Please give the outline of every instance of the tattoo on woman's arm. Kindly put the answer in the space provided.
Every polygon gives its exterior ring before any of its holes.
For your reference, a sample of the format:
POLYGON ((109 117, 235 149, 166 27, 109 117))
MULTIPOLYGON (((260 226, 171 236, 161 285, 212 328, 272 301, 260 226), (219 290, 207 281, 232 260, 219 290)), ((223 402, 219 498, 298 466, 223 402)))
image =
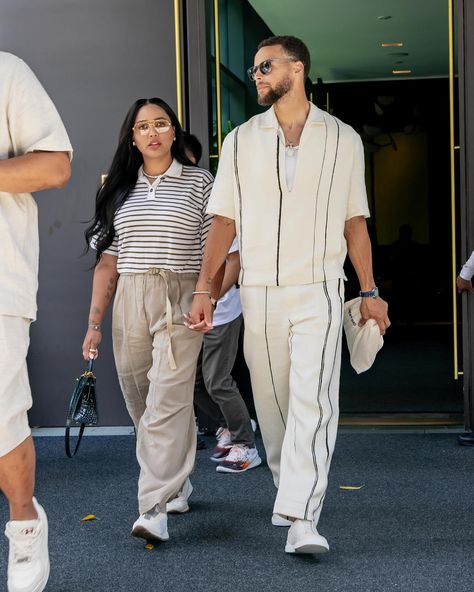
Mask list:
POLYGON ((91 308, 90 315, 92 317, 93 317, 101 314, 101 310, 98 306, 94 306, 91 308))
POLYGON ((116 279, 112 277, 110 277, 108 283, 106 293, 106 297, 107 301, 110 301, 115 291, 116 285, 116 279))

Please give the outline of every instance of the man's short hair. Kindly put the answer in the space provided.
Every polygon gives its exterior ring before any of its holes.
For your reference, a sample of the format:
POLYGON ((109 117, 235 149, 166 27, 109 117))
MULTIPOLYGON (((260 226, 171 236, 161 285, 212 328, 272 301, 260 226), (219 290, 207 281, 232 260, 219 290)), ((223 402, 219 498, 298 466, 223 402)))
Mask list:
POLYGON ((301 40, 293 36, 286 36, 272 36, 260 42, 257 48, 257 51, 264 47, 276 45, 281 45, 288 56, 296 59, 304 64, 304 71, 305 79, 308 77, 311 65, 311 60, 309 51, 305 43, 301 40))

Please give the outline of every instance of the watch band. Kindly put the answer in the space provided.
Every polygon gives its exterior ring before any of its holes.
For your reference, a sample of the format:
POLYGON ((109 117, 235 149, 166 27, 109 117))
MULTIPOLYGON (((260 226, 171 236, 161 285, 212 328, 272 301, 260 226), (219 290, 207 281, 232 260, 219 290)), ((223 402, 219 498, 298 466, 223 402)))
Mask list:
POLYGON ((359 292, 359 296, 363 298, 376 298, 379 296, 379 292, 378 287, 375 286, 375 287, 368 291, 361 291, 359 292))
POLYGON ((216 299, 211 296, 210 297, 211 305, 215 308, 217 304, 217 299, 216 299))

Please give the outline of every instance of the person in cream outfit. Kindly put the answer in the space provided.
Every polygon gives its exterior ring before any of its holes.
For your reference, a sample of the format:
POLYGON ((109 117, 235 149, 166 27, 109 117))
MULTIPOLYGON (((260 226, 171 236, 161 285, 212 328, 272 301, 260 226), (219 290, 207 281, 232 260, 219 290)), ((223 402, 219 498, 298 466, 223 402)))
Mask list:
POLYGON ((326 492, 329 468, 336 440, 344 289, 344 261, 348 252, 359 278, 362 298, 361 323, 374 317, 382 335, 390 324, 387 303, 380 298, 373 279, 371 249, 365 218, 369 216, 364 178, 363 143, 353 129, 307 101, 304 84, 310 69, 310 55, 304 43, 291 35, 268 38, 259 44, 249 76, 255 81, 259 104, 271 107, 238 127, 225 138, 215 182, 208 205, 208 213, 214 214, 193 302, 187 321, 191 329, 206 332, 212 325, 212 307, 210 299, 211 282, 225 258, 233 238, 237 233, 241 258, 241 297, 245 326, 245 355, 250 371, 258 418, 277 493, 271 522, 290 527, 285 548, 287 552, 317 553, 328 551, 329 545, 316 529, 326 492))
POLYGON ((0 487, 9 502, 10 516, 5 532, 9 540, 8 592, 42 592, 49 578, 48 525, 45 511, 33 496, 35 483, 35 451, 27 416, 27 411, 32 404, 26 361, 30 325, 36 318, 36 301, 39 248, 37 206, 30 192, 64 186, 69 178, 72 149, 65 129, 53 103, 42 86, 26 63, 12 54, 0 51, 0 322, 0 487))

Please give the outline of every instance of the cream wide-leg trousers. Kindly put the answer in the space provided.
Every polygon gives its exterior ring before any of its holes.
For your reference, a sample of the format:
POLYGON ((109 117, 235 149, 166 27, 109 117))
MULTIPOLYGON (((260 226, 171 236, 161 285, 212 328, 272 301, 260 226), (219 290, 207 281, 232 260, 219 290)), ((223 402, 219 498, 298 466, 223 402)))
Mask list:
POLYGON ((195 273, 178 274, 153 268, 147 274, 123 274, 119 277, 113 310, 113 345, 118 377, 128 411, 134 423, 137 433, 137 457, 140 467, 138 490, 139 511, 144 514, 158 504, 162 506, 169 500, 176 496, 194 467, 196 439, 193 399, 196 365, 202 341, 202 335, 185 328, 183 314, 188 312, 197 278, 195 273))
POLYGON ((250 373, 257 414, 266 450, 268 463, 278 490, 273 512, 284 515, 318 522, 328 482, 328 473, 336 439, 339 410, 338 404, 343 304, 343 279, 314 284, 284 287, 267 287, 241 286, 241 300, 245 323, 244 351, 250 373))

